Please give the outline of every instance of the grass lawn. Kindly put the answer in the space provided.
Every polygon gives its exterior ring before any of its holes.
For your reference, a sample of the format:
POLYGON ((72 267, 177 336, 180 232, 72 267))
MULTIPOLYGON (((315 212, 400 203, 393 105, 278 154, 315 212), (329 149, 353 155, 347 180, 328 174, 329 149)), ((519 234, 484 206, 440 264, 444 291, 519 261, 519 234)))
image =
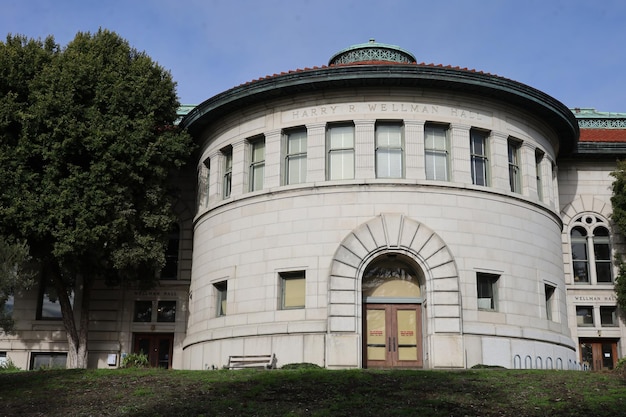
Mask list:
POLYGON ((558 371, 481 370, 439 371, 395 370, 391 371, 351 370, 334 371, 322 369, 255 371, 182 371, 151 369, 119 369, 115 370, 61 370, 0 372, 0 416, 235 416, 490 416, 587 416, 626 416, 626 381, 613 373, 558 371))

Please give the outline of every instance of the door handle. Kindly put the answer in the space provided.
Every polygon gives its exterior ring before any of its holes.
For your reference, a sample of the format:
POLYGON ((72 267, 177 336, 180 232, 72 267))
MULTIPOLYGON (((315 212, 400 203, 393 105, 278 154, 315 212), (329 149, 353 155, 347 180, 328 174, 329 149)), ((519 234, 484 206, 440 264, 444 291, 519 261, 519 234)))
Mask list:
POLYGON ((389 337, 388 340, 388 351, 391 352, 391 337, 389 337))
POLYGON ((394 336, 393 341, 393 349, 395 353, 396 350, 396 339, 394 336))

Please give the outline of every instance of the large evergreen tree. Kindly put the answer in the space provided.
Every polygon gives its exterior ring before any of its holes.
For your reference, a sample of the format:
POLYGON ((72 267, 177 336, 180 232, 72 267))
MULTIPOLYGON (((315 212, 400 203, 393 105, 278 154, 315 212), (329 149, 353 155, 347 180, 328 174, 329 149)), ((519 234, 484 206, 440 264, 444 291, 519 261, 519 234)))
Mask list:
MULTIPOLYGON (((611 200, 613 212, 612 213, 612 219, 615 225, 622 236, 626 236, 626 161, 619 161, 615 170, 611 174, 614 178, 612 186, 612 195, 611 200)), ((616 280, 615 289, 617 297, 617 303, 623 315, 626 313, 626 265, 623 258, 619 255, 615 258, 618 260, 619 272, 616 280)))
POLYGON ((101 30, 94 34, 80 33, 63 49, 50 37, 43 42, 10 35, 0 49, 0 234, 27 243, 30 255, 41 267, 42 283, 53 286, 60 304, 68 341, 68 367, 86 367, 90 293, 94 280, 102 279, 111 284, 134 281, 146 286, 154 285, 157 270, 163 266, 167 233, 173 221, 171 210, 171 177, 191 153, 190 137, 173 126, 179 105, 171 75, 142 52, 130 47, 126 41, 113 32, 101 30))

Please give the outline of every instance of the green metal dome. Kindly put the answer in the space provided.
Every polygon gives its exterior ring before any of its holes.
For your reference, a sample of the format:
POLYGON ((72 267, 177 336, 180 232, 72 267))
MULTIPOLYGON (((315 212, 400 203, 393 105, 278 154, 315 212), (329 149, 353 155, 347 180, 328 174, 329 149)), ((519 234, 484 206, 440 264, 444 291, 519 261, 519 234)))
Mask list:
POLYGON ((414 55, 398 46, 378 43, 374 39, 370 39, 368 43, 354 45, 335 54, 329 59, 329 65, 349 64, 372 61, 381 62, 389 62, 409 64, 417 62, 414 55))

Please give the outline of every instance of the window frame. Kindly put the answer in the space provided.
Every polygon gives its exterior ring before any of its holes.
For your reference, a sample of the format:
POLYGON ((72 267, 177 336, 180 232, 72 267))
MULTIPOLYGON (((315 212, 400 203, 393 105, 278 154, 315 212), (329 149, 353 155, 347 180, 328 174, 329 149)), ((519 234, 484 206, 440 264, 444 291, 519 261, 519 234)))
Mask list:
MULTIPOLYGON (((52 282, 42 277, 40 281, 36 315, 36 320, 55 321, 60 321, 63 319, 61 305, 58 295, 56 301, 50 301, 49 292, 48 288, 52 288, 56 291, 52 282), (53 315, 48 315, 46 314, 52 310, 53 315), (47 303, 45 300, 47 297, 47 303), (52 309, 48 307, 54 307, 52 309)), ((72 288, 70 296, 69 297, 71 305, 73 306, 75 297, 75 293, 72 288)))
POLYGON ((499 300, 498 299, 498 286, 500 275, 492 273, 480 272, 476 272, 476 278, 477 300, 478 310, 485 311, 498 311, 499 300), (488 300, 490 299, 489 306, 486 306, 484 301, 482 303, 481 300, 488 300), (486 290, 487 294, 484 294, 486 290))
POLYGON ((590 305, 578 305, 574 307, 576 308, 577 327, 595 327, 594 312, 594 307, 590 305), (583 312, 584 309, 587 309, 589 314, 579 314, 579 312, 583 312), (586 320, 585 318, 590 318, 586 320))
POLYGON ((556 286, 544 282, 544 292, 545 298, 546 316, 547 320, 551 321, 555 321, 554 319, 555 315, 556 299, 556 286))
POLYGON ((29 367, 30 370, 47 369, 63 369, 67 368, 67 359, 68 355, 67 352, 31 352, 29 367), (48 356, 48 365, 44 364, 39 366, 35 369, 35 364, 40 357, 44 358, 48 356), (60 365, 58 358, 64 358, 66 362, 62 365, 60 365))
POLYGON ((450 181, 450 149, 449 126, 450 125, 434 123, 426 123, 424 126, 424 147, 425 169, 425 175, 427 180, 438 181, 450 181), (429 136, 429 130, 441 132, 443 133, 444 147, 437 147, 434 141, 437 139, 435 134, 429 136), (438 168, 437 161, 443 161, 444 165, 443 173, 444 177, 443 179, 438 177, 439 168, 438 168), (428 146, 431 139, 433 142, 433 147, 428 146))
POLYGON ((536 177, 537 197, 539 201, 544 201, 543 182, 543 177, 542 164, 545 157, 545 153, 539 149, 535 149, 535 159, 536 177))
POLYGON ((521 170, 521 162, 520 155, 522 142, 516 139, 509 138, 507 142, 508 165, 509 177, 510 192, 521 194, 522 193, 521 170))
POLYGON ((251 192, 262 190, 264 186, 266 152, 266 148, 265 137, 261 135, 248 139, 248 147, 249 151, 248 155, 249 159, 249 178, 248 191, 251 192))
POLYGON ((279 272, 281 293, 280 296, 280 310, 289 310, 302 309, 306 308, 306 274, 304 270, 300 271, 279 272), (287 299, 293 296, 288 296, 287 292, 289 288, 288 282, 295 282, 297 281, 301 281, 302 289, 301 287, 302 294, 298 294, 298 298, 302 300, 302 304, 287 305, 287 299))
POLYGON ((160 280, 165 280, 170 281, 177 280, 179 276, 180 253, 181 231, 181 226, 177 223, 173 223, 169 233, 165 253, 165 263, 159 274, 160 280))
POLYGON ((227 293, 228 289, 227 280, 222 280, 224 281, 217 282, 213 284, 216 294, 216 317, 222 317, 227 315, 227 293))
POLYGON ((470 157, 472 184, 480 186, 490 186, 490 179, 489 154, 489 140, 490 132, 472 128, 470 131, 470 157), (481 139, 482 145, 482 153, 477 153, 475 144, 476 139, 481 139), (482 162, 483 168, 480 173, 480 178, 483 182, 483 184, 478 183, 479 176, 478 175, 477 168, 478 162, 482 162))
POLYGON ((595 213, 588 212, 578 215, 570 225, 569 233, 570 247, 572 282, 577 285, 614 285, 615 279, 615 274, 613 263, 611 230, 607 221, 595 213), (587 275, 586 279, 581 279, 580 272, 584 270, 587 275))
POLYGON ((375 128, 375 164, 376 178, 381 179, 401 179, 405 177, 405 149, 404 126, 401 121, 381 121, 376 123, 375 128), (388 138, 393 134, 397 133, 399 140, 399 144, 392 145, 388 139, 387 144, 381 144, 381 138, 383 133, 387 134, 388 138), (382 172, 382 165, 379 160, 386 155, 387 158, 387 173, 382 172), (399 171, 392 166, 394 162, 399 164, 399 171), (398 153, 399 155, 399 161, 396 160, 398 153))
POLYGON ((355 127, 353 123, 347 122, 342 122, 340 123, 336 123, 328 124, 326 130, 326 180, 351 180, 355 178, 355 127), (333 147, 333 130, 338 131, 340 129, 350 129, 352 142, 351 146, 343 146, 333 147), (339 170, 341 175, 335 175, 335 171, 333 168, 335 160, 341 161, 342 170, 339 170), (345 161, 351 162, 351 173, 347 172, 350 167, 345 168, 345 161))
POLYGON ((600 323, 601 327, 619 327, 618 319, 619 320, 617 312, 617 306, 599 306, 600 319, 600 323), (605 319, 607 310, 610 314, 611 319, 609 323, 605 322, 604 317, 605 319))
POLYGON ((232 180, 233 158, 233 149, 231 145, 227 147, 222 149, 221 152, 223 159, 222 191, 222 196, 224 200, 230 197, 232 193, 232 180))
POLYGON ((286 129, 283 133, 283 143, 284 155, 283 159, 284 163, 283 176, 283 184, 286 185, 301 184, 306 182, 307 170, 308 138, 308 133, 306 127, 293 127, 295 128, 286 129), (291 145, 293 141, 304 139, 304 150, 292 151, 291 145), (296 180, 292 179, 292 167, 295 167, 296 163, 298 164, 298 172, 300 177, 296 180))

